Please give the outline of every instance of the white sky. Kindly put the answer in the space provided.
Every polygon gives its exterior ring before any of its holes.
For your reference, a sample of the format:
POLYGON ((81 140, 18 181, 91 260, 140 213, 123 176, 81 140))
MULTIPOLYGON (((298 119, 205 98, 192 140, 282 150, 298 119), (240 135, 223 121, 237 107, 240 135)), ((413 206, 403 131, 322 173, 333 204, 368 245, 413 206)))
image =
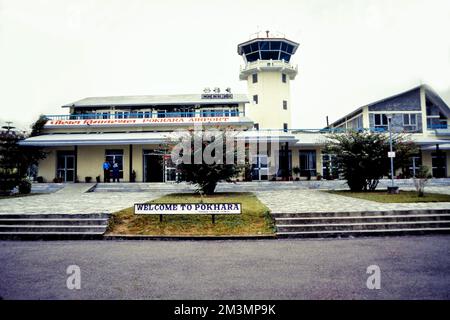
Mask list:
POLYGON ((292 61, 299 65, 299 75, 292 84, 293 128, 317 128, 325 126, 326 114, 333 121, 360 106, 424 83, 430 84, 450 105, 450 0, 269 0, 240 1, 112 0, 0 0, 0 121, 10 120, 20 127, 26 127, 41 114, 60 114, 68 112, 61 105, 90 96, 120 95, 200 93, 204 87, 231 87, 235 93, 247 93, 246 84, 238 79, 242 58, 236 54, 236 46, 258 30, 282 31, 289 39, 299 42, 300 46, 292 61))

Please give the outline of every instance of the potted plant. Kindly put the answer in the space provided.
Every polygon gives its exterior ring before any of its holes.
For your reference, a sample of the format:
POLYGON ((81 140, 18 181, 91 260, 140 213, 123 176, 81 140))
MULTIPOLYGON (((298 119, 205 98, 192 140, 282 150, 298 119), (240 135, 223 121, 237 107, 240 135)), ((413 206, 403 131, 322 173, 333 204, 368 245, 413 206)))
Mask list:
POLYGON ((100 181, 100 175, 96 176, 96 182, 99 183, 100 183, 101 179, 100 181))
POLYGON ((322 176, 318 171, 316 174, 316 180, 320 181, 321 179, 322 181, 322 176))
POLYGON ((88 176, 85 177, 85 182, 88 183, 90 183, 92 181, 92 177, 88 176))
POLYGON ((296 175, 295 181, 299 181, 300 179, 300 173, 301 171, 299 167, 297 166, 292 168, 292 172, 296 175))
POLYGON ((136 182, 136 174, 135 170, 132 170, 131 176, 130 178, 130 182, 136 182))

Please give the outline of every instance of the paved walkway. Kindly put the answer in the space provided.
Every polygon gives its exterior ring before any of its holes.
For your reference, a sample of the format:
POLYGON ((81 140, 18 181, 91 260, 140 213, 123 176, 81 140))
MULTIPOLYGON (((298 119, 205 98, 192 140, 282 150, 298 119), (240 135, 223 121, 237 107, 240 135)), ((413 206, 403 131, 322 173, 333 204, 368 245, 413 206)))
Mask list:
POLYGON ((165 194, 163 191, 141 192, 119 192, 105 193, 85 192, 95 185, 94 184, 79 183, 75 184, 68 184, 63 188, 56 192, 48 194, 44 194, 13 198, 9 199, 0 199, 0 213, 95 213, 108 213, 117 211, 131 206, 135 203, 147 201, 157 198, 165 194))
MULTIPOLYGON (((62 189, 52 193, 6 199, 0 199, 0 213, 87 213, 114 212, 124 208, 130 207, 135 203, 147 201, 157 198, 165 194, 177 192, 193 192, 194 187, 185 183, 173 184, 100 184, 98 188, 103 188, 103 192, 86 192, 95 184, 78 183, 64 185, 62 189)), ((285 213, 340 211, 355 211, 380 210, 384 211, 406 209, 450 209, 450 203, 422 203, 400 204, 386 204, 336 195, 313 189, 299 188, 293 183, 264 183, 240 183, 236 184, 228 183, 221 183, 218 188, 218 192, 242 192, 247 191, 255 193, 261 201, 267 205, 273 213, 285 213)), ((450 194, 450 186, 429 186, 426 191, 450 194)), ((403 190, 413 188, 404 186, 403 190)))
MULTIPOLYGON (((315 190, 277 190, 276 192, 266 191, 259 191, 255 192, 258 198, 274 213, 290 213, 313 212, 360 211, 386 211, 408 209, 450 209, 450 202, 432 203, 382 203, 343 196, 328 193, 323 191, 315 190)), ((438 189, 435 186, 435 192, 440 191, 444 193, 448 192, 447 188, 438 189)))

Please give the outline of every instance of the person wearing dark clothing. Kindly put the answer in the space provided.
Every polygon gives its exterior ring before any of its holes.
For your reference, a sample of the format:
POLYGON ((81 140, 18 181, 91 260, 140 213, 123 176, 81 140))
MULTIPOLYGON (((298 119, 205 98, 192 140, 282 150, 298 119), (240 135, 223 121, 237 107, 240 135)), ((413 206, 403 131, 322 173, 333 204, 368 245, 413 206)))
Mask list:
POLYGON ((113 182, 116 182, 117 179, 117 182, 121 182, 119 180, 119 176, 120 172, 119 167, 117 163, 114 163, 112 170, 113 180, 113 182))
POLYGON ((111 166, 109 162, 105 159, 105 162, 103 163, 104 177, 104 182, 107 183, 105 182, 110 182, 110 172, 111 166))

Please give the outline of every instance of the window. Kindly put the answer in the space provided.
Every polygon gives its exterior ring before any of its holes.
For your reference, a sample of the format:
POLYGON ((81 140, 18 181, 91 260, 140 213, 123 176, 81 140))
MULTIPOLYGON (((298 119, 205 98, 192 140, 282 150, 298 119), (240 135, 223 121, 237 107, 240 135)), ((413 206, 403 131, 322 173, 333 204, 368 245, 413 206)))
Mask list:
POLYGON ((111 165, 111 169, 113 165, 112 164, 117 163, 119 167, 119 178, 123 179, 123 150, 121 149, 108 149, 106 150, 105 151, 105 155, 106 161, 108 161, 111 165))
POLYGON ((404 130, 407 131, 417 131, 417 115, 415 114, 404 114, 403 117, 403 122, 404 130))
POLYGON ((287 83, 287 78, 286 74, 283 73, 282 76, 282 81, 283 83, 287 83))
POLYGON ((283 109, 286 110, 287 110, 287 101, 285 100, 283 100, 283 109))
POLYGON ((258 95, 253 95, 253 100, 254 104, 258 104, 258 95))
POLYGON ((374 117, 375 130, 387 130, 388 128, 388 120, 387 115, 383 114, 375 114, 374 117))
POLYGON ((258 81, 258 74, 254 73, 256 74, 252 74, 252 81, 253 83, 257 83, 258 81))
POLYGON ((287 123, 283 123, 283 131, 286 132, 288 131, 288 124, 287 123))
POLYGON ((316 176, 316 151, 314 150, 304 150, 300 151, 299 150, 300 166, 300 176, 306 177, 310 178, 312 176, 316 176))
POLYGON ((322 154, 322 174, 325 179, 329 180, 336 179, 339 177, 339 173, 336 161, 336 155, 332 154, 322 154))
POLYGON ((164 110, 158 110, 157 113, 157 117, 160 118, 166 118, 166 111, 164 110))
POLYGON ((415 177, 422 163, 422 161, 421 156, 420 153, 409 158, 409 177, 415 177))

